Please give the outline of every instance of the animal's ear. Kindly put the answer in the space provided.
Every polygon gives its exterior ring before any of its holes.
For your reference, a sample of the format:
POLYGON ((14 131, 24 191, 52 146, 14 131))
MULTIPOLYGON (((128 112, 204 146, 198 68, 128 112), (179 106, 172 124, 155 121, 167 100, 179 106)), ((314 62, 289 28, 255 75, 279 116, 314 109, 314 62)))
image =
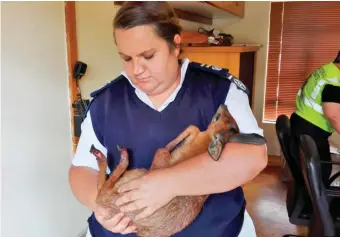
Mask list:
POLYGON ((218 139, 213 139, 210 144, 208 150, 209 155, 210 155, 213 160, 218 161, 221 155, 223 149, 223 145, 221 141, 218 139))

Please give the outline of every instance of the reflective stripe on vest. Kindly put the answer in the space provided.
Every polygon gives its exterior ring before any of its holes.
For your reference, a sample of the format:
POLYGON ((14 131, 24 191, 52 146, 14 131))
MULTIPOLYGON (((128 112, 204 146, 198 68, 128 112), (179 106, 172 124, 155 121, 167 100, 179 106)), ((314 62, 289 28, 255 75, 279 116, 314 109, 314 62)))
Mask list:
POLYGON ((323 110, 322 106, 314 102, 316 101, 312 100, 309 100, 308 98, 304 97, 303 100, 305 105, 309 106, 310 107, 315 111, 321 114, 323 114, 323 110))
MULTIPOLYGON (((323 109, 321 105, 316 103, 315 100, 318 95, 319 95, 321 88, 323 88, 324 84, 326 84, 328 80, 329 81, 333 83, 337 83, 339 79, 335 78, 331 78, 327 80, 322 79, 319 81, 318 82, 313 91, 311 95, 311 98, 313 99, 308 99, 308 98, 304 96, 303 99, 303 101, 305 105, 310 107, 315 111, 321 114, 325 114, 323 113, 323 109)), ((301 88, 298 93, 299 96, 301 96, 301 88)))

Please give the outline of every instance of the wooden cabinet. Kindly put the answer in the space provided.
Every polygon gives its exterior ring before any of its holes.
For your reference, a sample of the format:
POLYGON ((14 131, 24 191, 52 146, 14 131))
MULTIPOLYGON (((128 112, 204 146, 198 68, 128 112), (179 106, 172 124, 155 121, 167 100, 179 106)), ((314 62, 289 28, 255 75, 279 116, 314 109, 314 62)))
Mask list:
POLYGON ((204 3, 207 3, 215 7, 230 13, 236 16, 242 17, 243 19, 244 15, 245 7, 245 2, 241 1, 207 1, 204 3))
POLYGON ((250 92, 249 97, 249 101, 252 108, 253 108, 253 92, 254 84, 255 62, 255 58, 258 47, 228 46, 217 46, 195 47, 191 47, 182 47, 181 58, 188 58, 193 61, 210 65, 213 65, 229 69, 232 74, 243 82, 248 88, 250 92))

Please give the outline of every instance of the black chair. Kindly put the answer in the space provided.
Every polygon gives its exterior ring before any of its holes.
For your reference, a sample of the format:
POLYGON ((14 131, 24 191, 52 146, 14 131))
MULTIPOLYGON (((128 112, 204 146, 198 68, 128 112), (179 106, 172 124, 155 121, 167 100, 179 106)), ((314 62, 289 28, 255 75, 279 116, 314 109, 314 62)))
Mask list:
MULTIPOLYGON (((320 159, 316 145, 313 139, 307 135, 302 135, 300 138, 299 144, 300 162, 304 179, 310 199, 311 199, 313 208, 313 215, 309 227, 309 237, 331 237, 340 236, 340 217, 339 219, 340 211, 340 188, 338 187, 325 186, 322 180, 321 169, 321 164, 325 162, 319 160, 320 159)), ((334 162, 329 162, 333 164, 338 164, 334 162)))
MULTIPOLYGON (((276 132, 281 149, 287 163, 289 169, 292 175, 292 179, 287 184, 287 189, 286 204, 289 220, 291 224, 302 226, 308 226, 311 220, 312 214, 312 204, 305 186, 302 173, 300 169, 299 161, 295 160, 294 156, 291 155, 290 148, 291 137, 290 122, 289 118, 285 115, 280 115, 276 121, 276 132)), ((285 237, 292 236, 297 236, 295 235, 285 235, 285 237)))

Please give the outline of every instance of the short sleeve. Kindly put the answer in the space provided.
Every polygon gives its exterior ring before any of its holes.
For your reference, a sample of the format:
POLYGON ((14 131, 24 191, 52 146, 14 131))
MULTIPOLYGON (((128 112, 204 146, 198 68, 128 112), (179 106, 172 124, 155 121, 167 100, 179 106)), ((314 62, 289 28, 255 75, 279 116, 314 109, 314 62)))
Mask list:
POLYGON ((340 103, 340 86, 329 85, 329 84, 325 86, 322 92, 322 102, 329 102, 340 103))
POLYGON ((235 83, 231 83, 229 91, 227 97, 225 101, 225 105, 227 106, 230 113, 235 120, 239 128, 241 133, 245 133, 248 134, 252 133, 264 136, 263 131, 259 126, 251 109, 249 103, 248 95, 242 90, 237 87, 235 83))
MULTIPOLYGON (((72 161, 72 165, 77 166, 83 166, 91 168, 97 170, 99 170, 97 162, 95 156, 89 152, 92 145, 92 144, 105 155, 106 158, 107 154, 107 149, 101 144, 97 138, 93 129, 92 123, 91 116, 90 112, 88 112, 86 117, 81 126, 81 134, 74 157, 72 161)), ((109 168, 107 168, 107 173, 109 173, 109 168)))

